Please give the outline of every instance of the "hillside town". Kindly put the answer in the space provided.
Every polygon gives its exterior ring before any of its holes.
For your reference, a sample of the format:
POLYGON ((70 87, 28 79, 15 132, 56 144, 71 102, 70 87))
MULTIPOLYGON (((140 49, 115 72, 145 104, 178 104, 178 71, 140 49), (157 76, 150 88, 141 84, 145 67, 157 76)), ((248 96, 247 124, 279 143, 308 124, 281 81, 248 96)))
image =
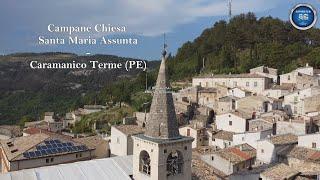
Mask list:
MULTIPOLYGON (((192 78, 192 82, 176 82, 171 84, 181 89, 173 93, 167 76, 166 63, 167 54, 164 50, 156 84, 152 91, 153 97, 149 112, 135 112, 133 117, 125 117, 121 125, 111 125, 111 135, 97 134, 93 136, 82 134, 75 135, 64 130, 72 126, 85 115, 103 111, 109 107, 102 105, 88 105, 66 114, 64 118, 56 119, 54 112, 46 112, 43 120, 25 123, 24 129, 20 130, 15 126, 0 126, 1 142, 0 156, 1 160, 1 170, 0 179, 6 180, 35 179, 39 176, 43 179, 51 179, 55 177, 59 179, 68 179, 71 173, 79 179, 145 179, 158 180, 219 179, 242 180, 318 179, 320 175, 320 69, 315 69, 307 64, 286 74, 280 74, 277 69, 264 66, 254 68, 245 74, 202 74, 192 78)), ((96 130, 96 124, 92 124, 92 128, 96 130)))

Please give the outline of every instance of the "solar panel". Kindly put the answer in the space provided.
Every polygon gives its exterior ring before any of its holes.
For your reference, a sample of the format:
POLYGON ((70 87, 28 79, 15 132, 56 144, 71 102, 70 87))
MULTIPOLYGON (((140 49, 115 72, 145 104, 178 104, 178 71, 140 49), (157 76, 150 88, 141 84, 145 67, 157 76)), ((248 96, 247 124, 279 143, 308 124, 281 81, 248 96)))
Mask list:
POLYGON ((72 151, 72 148, 71 147, 67 147, 68 151, 72 151))
POLYGON ((44 150, 48 149, 48 147, 46 146, 42 146, 43 151, 44 150))
POLYGON ((52 154, 52 153, 51 149, 48 149, 46 150, 47 154, 52 154))
POLYGON ((62 148, 63 152, 67 152, 69 150, 65 147, 62 148))
POLYGON ((67 147, 67 143, 62 143, 63 148, 64 147, 67 147))
POLYGON ((42 155, 47 155, 47 154, 46 150, 42 150, 40 151, 42 155))
POLYGON ((56 148, 52 148, 54 149, 51 149, 53 153, 54 154, 58 153, 57 149, 56 148))
POLYGON ((24 152, 26 153, 23 153, 23 156, 27 158, 30 158, 30 156, 28 152, 24 152))
POLYGON ((52 147, 51 143, 50 145, 49 143, 47 146, 48 149, 51 149, 52 147))
POLYGON ((57 144, 58 147, 62 147, 62 144, 60 143, 57 144))
POLYGON ((53 141, 56 143, 61 143, 61 141, 56 139, 56 140, 53 141))
POLYGON ((35 157, 35 152, 29 152, 29 156, 31 157, 35 157))
POLYGON ((41 156, 41 155, 40 151, 35 151, 36 156, 41 156))
POLYGON ((67 145, 69 146, 73 146, 73 143, 68 142, 67 145))

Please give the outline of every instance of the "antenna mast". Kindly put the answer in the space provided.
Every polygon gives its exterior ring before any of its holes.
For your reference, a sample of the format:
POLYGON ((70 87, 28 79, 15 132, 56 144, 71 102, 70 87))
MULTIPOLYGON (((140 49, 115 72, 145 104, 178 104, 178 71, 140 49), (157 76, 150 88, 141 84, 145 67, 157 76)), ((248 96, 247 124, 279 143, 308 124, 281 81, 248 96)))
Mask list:
POLYGON ((232 16, 232 0, 227 0, 228 2, 228 19, 230 22, 230 20, 232 16))

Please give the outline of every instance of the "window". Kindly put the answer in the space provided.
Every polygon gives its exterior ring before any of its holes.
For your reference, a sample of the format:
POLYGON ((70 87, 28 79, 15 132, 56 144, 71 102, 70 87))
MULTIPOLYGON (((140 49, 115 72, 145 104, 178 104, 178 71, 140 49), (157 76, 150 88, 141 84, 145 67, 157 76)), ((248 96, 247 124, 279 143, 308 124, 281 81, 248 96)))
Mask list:
POLYGON ((231 143, 231 142, 228 143, 230 147, 231 143))
POLYGON ((151 173, 150 157, 147 151, 142 151, 140 152, 139 161, 139 171, 145 174, 150 175, 151 173))
POLYGON ((290 75, 288 75, 288 80, 290 80, 290 75))
POLYGON ((233 82, 234 86, 237 86, 237 82, 233 82))
POLYGON ((190 129, 187 129, 187 136, 190 136, 190 129))
POLYGON ((232 126, 232 121, 229 121, 229 125, 232 126))
POLYGON ((164 153, 167 153, 167 151, 168 150, 164 149, 164 153))
POLYGON ((186 151, 188 149, 186 145, 184 148, 186 151))
POLYGON ((258 82, 254 82, 254 87, 257 87, 258 86, 258 82))
POLYGON ((183 165, 183 159, 182 155, 180 151, 177 151, 170 153, 167 159, 167 176, 173 176, 182 173, 183 165))
POLYGON ((312 148, 316 148, 316 143, 314 142, 312 142, 312 148))
POLYGON ((215 141, 215 138, 213 138, 213 141, 215 141))
POLYGON ((78 158, 78 154, 76 154, 76 158, 78 158))
POLYGON ((82 153, 81 154, 80 152, 79 157, 82 157, 82 153))
POLYGON ((242 137, 242 141, 245 141, 245 139, 246 138, 242 137))
POLYGON ((117 139, 118 140, 116 140, 119 145, 120 141, 119 137, 118 136, 117 139))
POLYGON ((249 87, 250 85, 250 83, 248 82, 246 82, 246 87, 249 87))
POLYGON ((53 162, 54 160, 54 158, 51 158, 50 161, 53 162))
POLYGON ((261 153, 264 153, 264 149, 261 149, 261 153))
POLYGON ((49 158, 47 158, 46 161, 46 163, 49 163, 49 158))
POLYGON ((211 156, 211 160, 214 161, 214 156, 211 156))

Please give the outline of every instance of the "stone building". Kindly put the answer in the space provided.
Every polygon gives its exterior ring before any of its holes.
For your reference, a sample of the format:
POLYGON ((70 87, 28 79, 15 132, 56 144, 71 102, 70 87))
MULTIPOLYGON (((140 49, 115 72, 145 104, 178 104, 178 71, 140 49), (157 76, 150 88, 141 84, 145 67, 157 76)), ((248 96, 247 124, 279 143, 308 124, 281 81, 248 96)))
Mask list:
POLYGON ((291 72, 284 74, 280 75, 280 82, 281 86, 283 84, 297 84, 297 78, 298 74, 302 74, 312 76, 314 75, 314 71, 313 67, 312 67, 307 64, 306 65, 305 67, 296 68, 298 69, 294 70, 291 72))
POLYGON ((221 85, 229 87, 240 87, 248 90, 254 93, 260 94, 266 89, 270 88, 272 83, 272 79, 256 74, 233 74, 219 75, 215 75, 211 74, 213 75, 209 75, 194 77, 192 80, 192 85, 193 87, 197 86, 206 87, 216 87, 219 85, 221 85))
POLYGON ((192 148, 193 137, 180 136, 173 100, 172 93, 168 90, 170 86, 166 73, 166 51, 164 50, 153 97, 149 117, 146 124, 145 134, 133 135, 133 178, 137 179, 164 180, 168 179, 173 180, 191 180, 191 170, 192 148))
POLYGON ((216 110, 217 114, 224 114, 228 112, 236 109, 236 101, 240 98, 238 98, 234 96, 226 96, 219 98, 217 104, 217 106, 215 110, 216 110))
POLYGON ((264 66, 260 66, 255 68, 250 69, 250 74, 256 74, 267 77, 272 79, 274 83, 277 83, 278 81, 278 70, 276 69, 264 66))

